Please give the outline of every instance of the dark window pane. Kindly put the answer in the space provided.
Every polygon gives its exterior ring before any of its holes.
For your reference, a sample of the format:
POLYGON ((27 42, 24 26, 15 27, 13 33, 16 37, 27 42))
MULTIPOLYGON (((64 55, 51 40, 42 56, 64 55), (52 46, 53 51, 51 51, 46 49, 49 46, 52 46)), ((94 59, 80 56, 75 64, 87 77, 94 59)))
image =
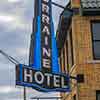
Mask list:
POLYGON ((100 100, 100 91, 96 91, 96 100, 100 100))
POLYGON ((97 100, 100 100, 100 93, 97 98, 97 100))
POLYGON ((60 66, 62 70, 62 60, 60 55, 60 66))
POLYGON ((94 49, 93 47, 94 51, 94 58, 96 59, 100 59, 100 41, 94 41, 93 45, 94 49))
POLYGON ((63 47, 63 64, 65 68, 65 52, 63 47))
POLYGON ((69 66, 68 55, 68 41, 66 41, 66 50, 67 62, 66 60, 67 64, 67 72, 69 72, 69 66))
POLYGON ((91 26, 92 30, 91 28, 92 32, 92 35, 93 39, 92 37, 93 41, 92 40, 93 44, 93 49, 94 59, 100 59, 100 21, 96 20, 97 21, 92 21, 92 28, 91 26))
POLYGON ((72 63, 72 67, 74 65, 74 61, 73 50, 73 44, 72 33, 72 29, 70 32, 70 39, 71 51, 71 55, 72 63))
POLYGON ((93 37, 93 40, 100 40, 100 23, 96 23, 96 22, 92 24, 93 37))

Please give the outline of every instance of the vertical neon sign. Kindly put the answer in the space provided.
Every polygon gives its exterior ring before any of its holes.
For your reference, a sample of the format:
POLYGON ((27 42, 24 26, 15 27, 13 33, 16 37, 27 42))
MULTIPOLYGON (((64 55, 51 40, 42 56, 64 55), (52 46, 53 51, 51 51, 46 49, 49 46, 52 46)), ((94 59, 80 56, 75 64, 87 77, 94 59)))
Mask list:
POLYGON ((30 53, 30 65, 28 66, 20 64, 17 66, 16 67, 16 85, 23 86, 31 87, 39 91, 46 92, 56 91, 60 92, 64 92, 69 91, 69 76, 61 73, 60 71, 60 67, 58 61, 57 49, 56 44, 56 40, 54 32, 54 28, 52 19, 52 15, 51 0, 35 0, 35 10, 33 24, 33 30, 32 39, 34 34, 34 39, 35 40, 31 40, 31 50, 29 50, 33 53, 30 53))
POLYGON ((47 72, 61 73, 60 72, 60 68, 58 62, 58 57, 57 53, 56 40, 55 36, 53 23, 52 18, 52 13, 51 0, 39 0, 35 1, 35 4, 38 3, 38 7, 35 7, 39 9, 35 10, 35 14, 38 14, 35 16, 36 18, 35 17, 36 21, 36 31, 34 32, 35 36, 34 56, 32 57, 34 57, 33 60, 33 67, 38 70, 43 70, 47 72))
POLYGON ((51 28, 50 21, 51 23, 50 17, 51 13, 50 15, 51 11, 51 9, 50 0, 42 0, 42 8, 41 23, 41 34, 42 32, 41 39, 41 56, 42 62, 41 60, 42 64, 41 62, 42 68, 43 70, 47 71, 51 71, 52 61, 52 42, 51 37, 52 39, 51 35, 51 31, 50 26, 51 28))

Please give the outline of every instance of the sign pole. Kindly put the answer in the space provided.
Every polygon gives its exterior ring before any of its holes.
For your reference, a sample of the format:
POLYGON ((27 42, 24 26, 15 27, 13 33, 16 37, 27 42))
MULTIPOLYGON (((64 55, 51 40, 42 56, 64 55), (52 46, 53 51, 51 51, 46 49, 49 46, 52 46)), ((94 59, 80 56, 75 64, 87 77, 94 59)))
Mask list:
POLYGON ((24 87, 24 100, 26 100, 26 87, 24 87))

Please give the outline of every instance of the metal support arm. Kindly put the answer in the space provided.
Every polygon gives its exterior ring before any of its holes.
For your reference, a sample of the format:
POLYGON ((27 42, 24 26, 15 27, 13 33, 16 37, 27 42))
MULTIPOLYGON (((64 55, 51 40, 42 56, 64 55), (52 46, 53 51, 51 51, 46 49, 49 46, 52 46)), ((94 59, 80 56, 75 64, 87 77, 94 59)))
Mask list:
POLYGON ((4 52, 5 51, 0 50, 0 53, 4 56, 11 62, 16 65, 17 64, 19 64, 19 62, 15 59, 4 52))
POLYGON ((60 8, 64 9, 65 7, 54 2, 52 2, 52 4, 60 8))

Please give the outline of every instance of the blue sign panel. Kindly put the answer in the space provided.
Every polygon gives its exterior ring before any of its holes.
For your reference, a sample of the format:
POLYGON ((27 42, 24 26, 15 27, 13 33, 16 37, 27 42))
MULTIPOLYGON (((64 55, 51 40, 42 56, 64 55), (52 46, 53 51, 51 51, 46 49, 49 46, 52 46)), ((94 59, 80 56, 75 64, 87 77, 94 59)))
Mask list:
POLYGON ((34 69, 39 70, 46 70, 44 71, 59 73, 60 71, 60 67, 58 63, 58 57, 56 43, 56 38, 55 36, 53 23, 52 18, 51 0, 35 0, 35 5, 39 6, 37 7, 35 7, 35 13, 36 11, 34 21, 35 25, 34 25, 35 27, 33 35, 34 33, 34 48, 33 52, 34 52, 33 54, 35 55, 31 56, 30 57, 30 58, 33 57, 33 61, 31 61, 31 67, 32 65, 34 69))
POLYGON ((39 91, 46 92, 56 91, 65 92, 69 91, 69 79, 68 75, 62 74, 57 74, 53 73, 45 72, 38 70, 34 70, 33 68, 23 65, 19 64, 21 65, 17 65, 16 68, 16 85, 31 87, 39 91))
POLYGON ((61 73, 60 67, 58 61, 58 54, 56 44, 56 39, 54 31, 54 27, 52 19, 52 13, 51 4, 51 0, 35 0, 35 10, 33 24, 33 29, 32 40, 34 34, 34 38, 35 39, 31 41, 31 46, 32 46, 30 51, 32 52, 30 56, 31 62, 28 67, 21 64, 16 67, 16 83, 17 85, 31 87, 40 91, 47 92, 54 91, 65 92, 69 91, 69 76, 61 73), (34 41, 34 44, 33 42, 34 41))

